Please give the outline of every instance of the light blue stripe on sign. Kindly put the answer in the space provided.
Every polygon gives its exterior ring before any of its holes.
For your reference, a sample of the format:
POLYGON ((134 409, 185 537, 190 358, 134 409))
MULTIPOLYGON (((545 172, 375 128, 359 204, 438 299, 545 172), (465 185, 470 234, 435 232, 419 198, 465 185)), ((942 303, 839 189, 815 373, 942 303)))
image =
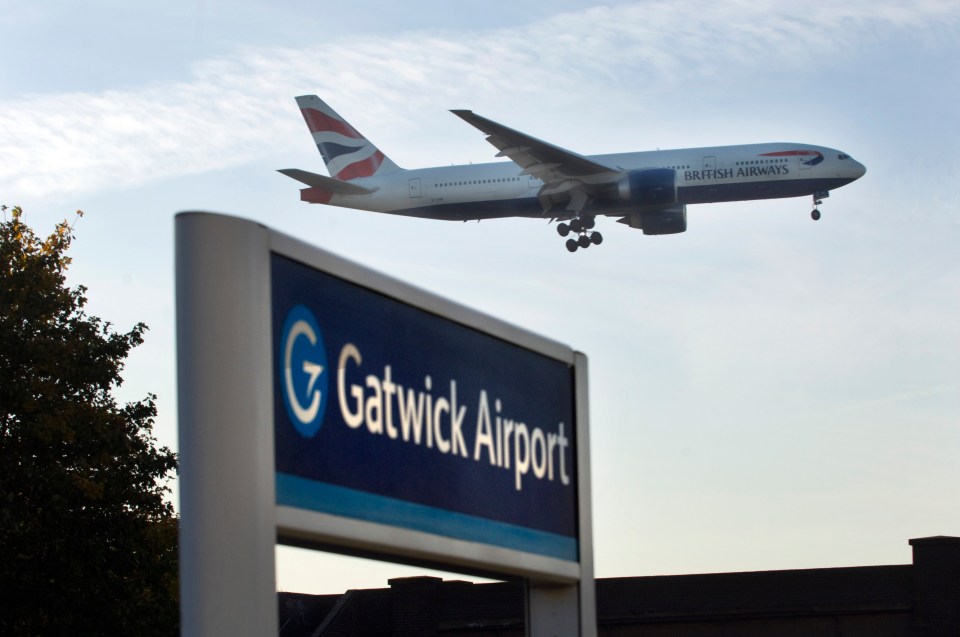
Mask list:
POLYGON ((491 545, 573 562, 578 559, 577 542, 574 538, 422 505, 311 480, 279 472, 275 475, 277 504, 425 532, 461 540, 491 545))

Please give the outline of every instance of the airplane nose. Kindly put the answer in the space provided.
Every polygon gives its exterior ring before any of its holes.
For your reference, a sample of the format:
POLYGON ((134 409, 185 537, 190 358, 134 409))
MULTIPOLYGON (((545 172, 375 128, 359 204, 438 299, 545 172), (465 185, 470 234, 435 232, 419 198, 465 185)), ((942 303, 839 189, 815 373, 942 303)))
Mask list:
POLYGON ((854 179, 858 179, 866 174, 866 167, 859 162, 853 159, 853 175, 854 179))

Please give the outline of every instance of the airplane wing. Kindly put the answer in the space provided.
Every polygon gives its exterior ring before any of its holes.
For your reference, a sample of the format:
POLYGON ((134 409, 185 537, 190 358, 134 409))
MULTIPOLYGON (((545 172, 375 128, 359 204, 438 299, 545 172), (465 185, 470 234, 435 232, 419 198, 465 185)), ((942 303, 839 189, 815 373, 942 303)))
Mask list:
POLYGON ((336 194, 357 195, 372 194, 376 189, 367 188, 351 183, 335 179, 322 175, 298 169, 280 169, 277 171, 283 174, 309 186, 321 189, 328 192, 336 194))
POLYGON ((487 135, 487 140, 500 151, 497 156, 506 156, 522 167, 524 172, 549 183, 572 178, 598 178, 608 177, 612 179, 620 175, 622 171, 535 138, 478 115, 469 110, 452 110, 451 112, 487 135))
POLYGON ((624 174, 621 169, 598 162, 568 150, 553 145, 478 115, 469 110, 452 110, 454 114, 486 134, 489 142, 499 150, 497 157, 507 156, 523 169, 523 174, 531 175, 545 182, 538 195, 545 213, 549 212, 555 204, 565 203, 566 213, 576 216, 583 210, 599 185, 608 184, 620 178, 624 174))

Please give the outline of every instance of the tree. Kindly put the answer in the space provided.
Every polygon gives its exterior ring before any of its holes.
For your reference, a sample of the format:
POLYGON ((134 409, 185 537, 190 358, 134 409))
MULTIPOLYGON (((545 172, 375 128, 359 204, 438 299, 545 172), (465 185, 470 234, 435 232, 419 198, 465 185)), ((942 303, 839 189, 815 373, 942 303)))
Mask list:
POLYGON ((165 447, 159 448, 151 430, 156 413, 155 395, 120 406, 111 391, 122 383, 123 362, 132 348, 142 343, 146 326, 140 323, 124 334, 113 331, 110 324, 85 313, 86 287, 66 288, 65 274, 71 259, 65 255, 74 237, 71 225, 62 221, 46 239, 38 238, 23 221, 21 208, 2 206, 4 220, 0 226, 0 633, 7 635, 172 635, 178 632, 177 579, 177 518, 166 497, 168 476, 176 467, 176 455, 165 447))

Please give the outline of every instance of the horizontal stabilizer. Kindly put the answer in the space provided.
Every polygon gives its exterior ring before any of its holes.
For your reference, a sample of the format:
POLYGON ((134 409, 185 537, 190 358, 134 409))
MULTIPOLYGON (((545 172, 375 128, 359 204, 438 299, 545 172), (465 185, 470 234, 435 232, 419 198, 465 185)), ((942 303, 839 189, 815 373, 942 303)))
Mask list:
POLYGON ((365 195, 373 193, 376 189, 368 188, 344 181, 339 180, 326 176, 298 169, 280 169, 279 172, 309 186, 321 189, 334 194, 353 195, 365 195))

